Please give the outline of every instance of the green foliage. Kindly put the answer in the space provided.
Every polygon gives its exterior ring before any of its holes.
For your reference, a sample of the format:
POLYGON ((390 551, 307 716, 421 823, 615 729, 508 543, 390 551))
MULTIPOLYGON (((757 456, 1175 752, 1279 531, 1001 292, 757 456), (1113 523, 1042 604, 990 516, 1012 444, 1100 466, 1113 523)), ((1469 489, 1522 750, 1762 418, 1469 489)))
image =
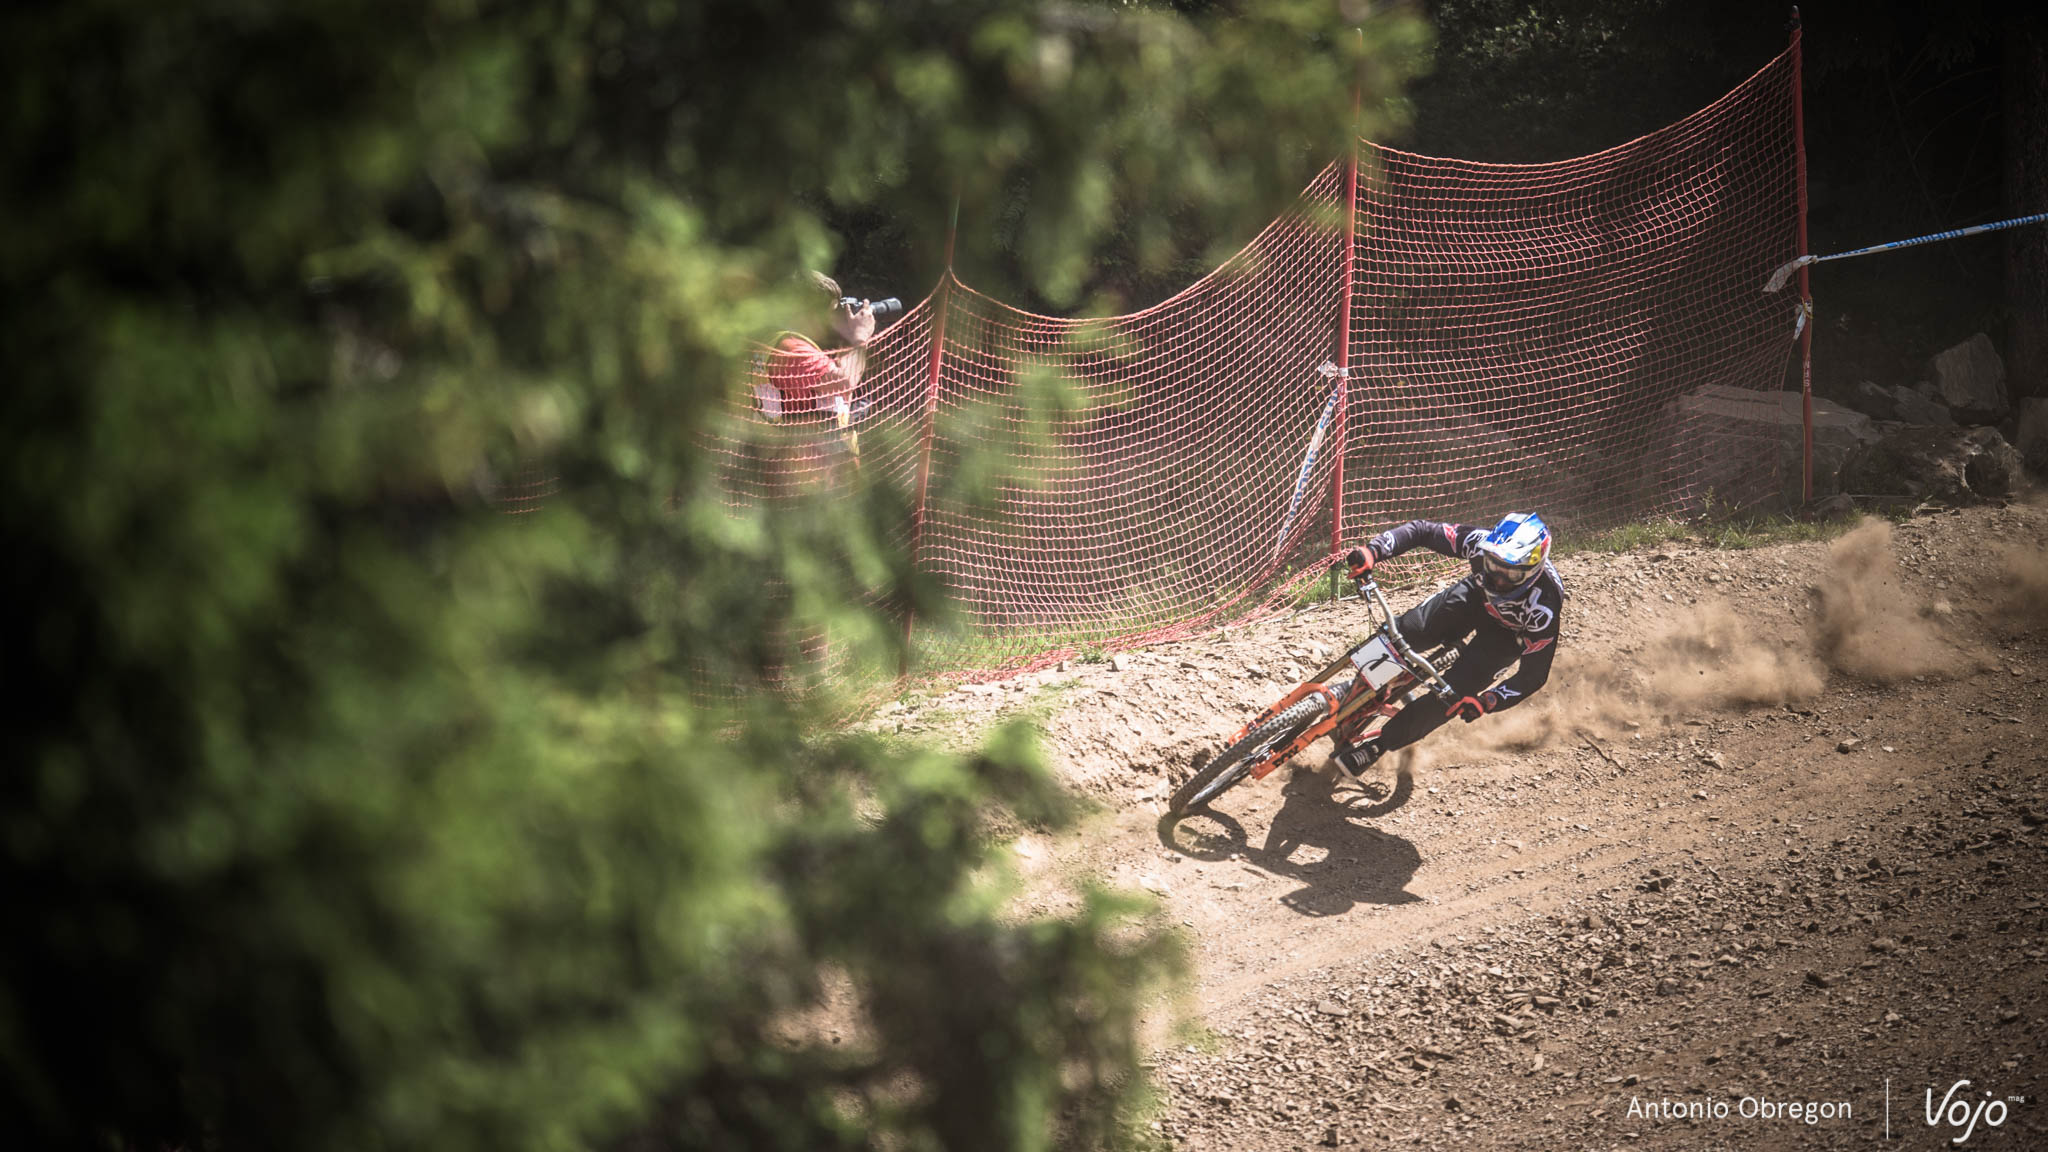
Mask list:
POLYGON ((1648 550, 1672 543, 1728 550, 1741 550, 1781 544, 1832 539, 1854 525, 1855 517, 1814 521, 1775 513, 1738 513, 1725 516, 1686 519, 1660 518, 1632 522, 1589 534, 1565 533, 1559 537, 1558 555, 1569 555, 1575 552, 1621 553, 1648 550))
POLYGON ((1782 4, 1764 14, 1749 6, 1696 4, 1677 0, 1433 0, 1428 6, 1439 33, 1434 73, 1415 87, 1416 123, 1423 150, 1436 154, 1487 160, 1525 162, 1562 159, 1602 150, 1663 126, 1704 106, 1784 47, 1782 4))
MULTIPOLYGON (((1385 138, 1406 122, 1400 90, 1427 63, 1429 25, 1403 6, 1276 0, 1221 4, 1127 0, 963 6, 928 1, 887 7, 889 37, 910 25, 929 43, 910 65, 881 82, 852 89, 831 130, 882 140, 894 164, 863 168, 819 200, 827 217, 857 228, 846 253, 850 276, 863 283, 913 290, 936 280, 947 214, 957 205, 960 223, 957 265, 976 287, 1026 308, 1112 314, 1150 305, 1209 271, 1295 200, 1311 176, 1348 153, 1353 134, 1385 138)), ((877 39, 861 53, 899 47, 877 39)))
POLYGON ((1631 552, 1671 542, 1694 539, 1693 527, 1684 521, 1666 517, 1628 523, 1594 533, 1560 532, 1556 545, 1556 553, 1561 556, 1577 552, 1631 552))
POLYGON ((1779 544, 1831 539, 1845 532, 1852 523, 1852 519, 1809 521, 1781 515, 1764 515, 1760 514, 1725 520, 1703 526, 1703 538, 1710 547, 1727 550, 1742 550, 1779 544))
MULTIPOLYGON (((1065 919, 1010 919, 986 885, 989 805, 1050 826, 1066 809, 1018 728, 961 757, 845 736, 815 722, 843 708, 833 683, 782 691, 821 649, 864 684, 902 658, 901 609, 937 619, 943 598, 899 546, 909 494, 861 478, 750 510, 727 507, 705 451, 755 340, 814 306, 794 272, 831 263, 827 214, 891 209, 936 222, 952 197, 996 205, 1020 276, 1052 298, 1075 294, 1119 204, 1209 223, 1267 211, 1260 190, 1300 185, 1289 165, 1340 152, 1355 69, 1366 68, 1369 117, 1410 67, 1422 34, 1399 12, 1344 30, 1333 4, 1278 0, 1190 16, 1164 8, 1036 3, 389 3, 91 2, 0 17, 11 95, 0 115, 0 272, 8 644, 30 685, 9 698, 14 769, 0 785, 0 866, 18 903, 0 972, 0 1109, 25 1147, 1037 1148, 1115 1143, 1143 1091, 1135 1070, 1136 1005, 1175 968, 1173 941, 1106 894, 1065 919), (513 477, 542 468, 558 494, 527 516, 498 510, 513 477)), ((936 499, 970 506, 1020 478, 994 455, 936 499)), ((1024 382, 1025 410, 1051 419, 1063 401, 1024 382)))

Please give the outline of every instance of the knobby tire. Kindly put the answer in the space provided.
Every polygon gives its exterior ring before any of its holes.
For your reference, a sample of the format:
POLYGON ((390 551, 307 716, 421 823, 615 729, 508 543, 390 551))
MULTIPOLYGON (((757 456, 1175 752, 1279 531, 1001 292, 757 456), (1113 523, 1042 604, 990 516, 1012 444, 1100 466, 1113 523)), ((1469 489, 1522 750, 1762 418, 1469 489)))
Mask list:
POLYGON ((1303 699, 1252 731, 1208 762, 1175 792, 1170 802, 1170 813, 1178 817, 1205 805, 1244 779, 1253 767, 1274 749, 1285 745, 1325 715, 1328 702, 1319 694, 1303 699))

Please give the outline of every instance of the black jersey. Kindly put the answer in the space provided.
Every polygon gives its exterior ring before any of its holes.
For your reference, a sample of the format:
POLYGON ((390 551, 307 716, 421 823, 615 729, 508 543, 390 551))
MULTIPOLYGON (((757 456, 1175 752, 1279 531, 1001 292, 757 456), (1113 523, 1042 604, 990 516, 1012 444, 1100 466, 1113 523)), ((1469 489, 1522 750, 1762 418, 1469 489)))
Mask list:
POLYGON ((1518 702, 1546 682, 1561 627, 1565 595, 1562 582, 1554 567, 1546 560, 1535 578, 1511 593, 1500 595, 1487 592, 1480 578, 1480 545, 1489 533, 1487 528, 1414 519, 1375 536, 1368 544, 1376 560, 1386 560, 1420 545, 1443 555, 1466 560, 1472 565, 1472 574, 1466 578, 1475 593, 1484 598, 1486 615, 1513 634, 1520 645, 1520 662, 1516 673, 1499 686, 1505 706, 1518 702))

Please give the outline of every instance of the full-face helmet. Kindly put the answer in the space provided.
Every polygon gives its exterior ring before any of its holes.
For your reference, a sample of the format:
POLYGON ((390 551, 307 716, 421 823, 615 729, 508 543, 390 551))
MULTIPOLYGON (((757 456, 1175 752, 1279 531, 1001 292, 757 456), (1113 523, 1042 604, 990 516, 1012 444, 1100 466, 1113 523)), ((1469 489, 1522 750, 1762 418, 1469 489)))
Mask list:
POLYGON ((1481 542, 1477 559, 1482 587, 1489 595, 1497 597, 1511 595, 1526 587, 1540 572, 1549 555, 1552 535, 1543 520, 1535 514, 1513 513, 1503 519, 1481 542))

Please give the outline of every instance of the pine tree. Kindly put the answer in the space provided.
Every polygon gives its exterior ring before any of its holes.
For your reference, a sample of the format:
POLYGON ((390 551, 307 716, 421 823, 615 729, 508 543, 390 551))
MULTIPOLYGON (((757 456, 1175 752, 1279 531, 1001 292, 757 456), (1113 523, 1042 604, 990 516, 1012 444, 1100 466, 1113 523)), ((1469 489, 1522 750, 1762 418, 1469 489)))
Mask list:
POLYGON ((11 94, 0 114, 5 445, 10 768, 0 785, 0 866, 15 909, 0 964, 0 1112, 23 1147, 160 1148, 1037 1148, 1118 1142, 1141 1095, 1135 1013, 1174 966, 1175 943, 1135 905, 1101 894, 1067 917, 1009 914, 987 813, 1052 825, 1065 807, 1020 730, 962 756, 844 731, 845 682, 791 694, 785 676, 823 635, 855 687, 894 670, 905 605, 932 620, 944 600, 895 544, 905 495, 878 484, 740 510, 726 505, 703 444, 736 393, 753 344, 805 301, 795 272, 832 263, 827 215, 879 207, 915 220, 1028 186, 1009 223, 1018 269, 1049 296, 1072 295, 1117 204, 1224 221, 1342 150, 1357 66, 1383 95, 1413 63, 1421 33, 1398 12, 1350 33, 1331 4, 1281 0, 1195 14, 1116 4, 493 2, 102 0, 0 16, 11 94), (515 479, 541 468, 554 494, 522 516, 503 510, 515 479))

